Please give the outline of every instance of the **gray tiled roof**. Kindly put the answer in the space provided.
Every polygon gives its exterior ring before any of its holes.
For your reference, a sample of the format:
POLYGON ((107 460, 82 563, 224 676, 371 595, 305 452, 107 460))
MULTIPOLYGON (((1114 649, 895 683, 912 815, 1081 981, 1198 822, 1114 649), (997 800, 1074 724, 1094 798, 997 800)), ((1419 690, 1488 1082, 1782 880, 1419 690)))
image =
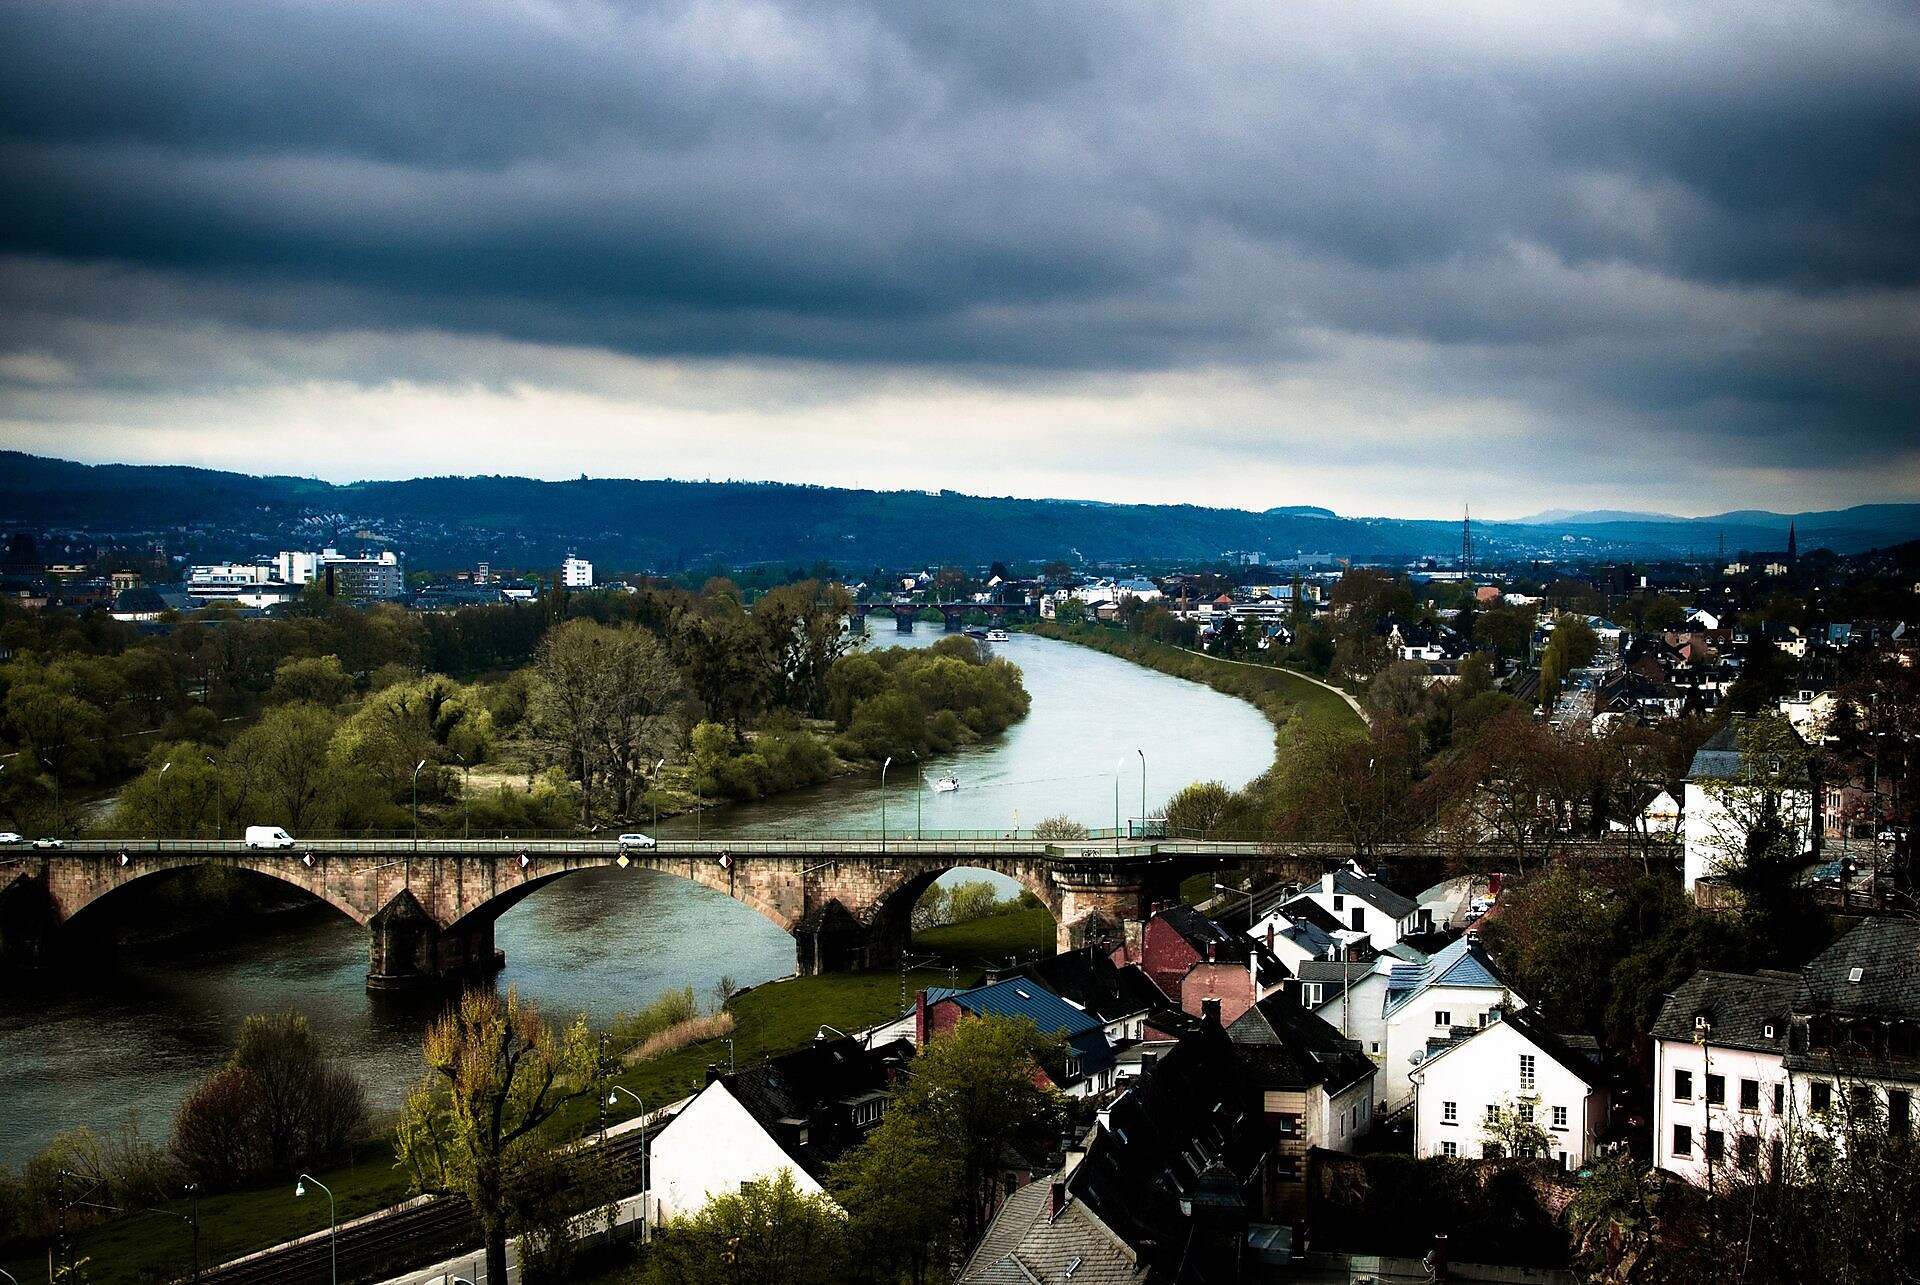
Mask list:
POLYGON ((1701 970, 1681 985, 1665 1002, 1651 1032, 1656 1039, 1691 1041, 1695 1036, 1697 1015, 1707 1016, 1712 1045, 1758 1052, 1784 1053, 1787 1046, 1790 1009, 1798 981, 1792 974, 1776 973, 1747 974, 1701 970), (1769 1024, 1775 1034, 1765 1035, 1769 1024))
POLYGON ((1397 922, 1413 914, 1418 908, 1414 901, 1374 880, 1356 875, 1344 868, 1334 872, 1334 891, 1348 895, 1357 896, 1388 915, 1397 922))
POLYGON ((1078 1199, 1070 1199, 1058 1217, 1049 1221, 1051 1183, 1045 1178, 1012 1192, 996 1214, 958 1281, 963 1285, 1061 1285, 1070 1280, 1073 1285, 1138 1285, 1150 1279, 1148 1269, 1125 1244, 1078 1199))

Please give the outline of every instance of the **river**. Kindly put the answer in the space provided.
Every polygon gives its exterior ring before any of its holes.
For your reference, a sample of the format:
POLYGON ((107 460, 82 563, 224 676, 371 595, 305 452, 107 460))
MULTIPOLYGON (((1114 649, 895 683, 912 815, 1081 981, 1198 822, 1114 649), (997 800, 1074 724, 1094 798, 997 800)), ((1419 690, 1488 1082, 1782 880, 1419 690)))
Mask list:
MULTIPOLYGON (((419 1071, 419 1035, 441 1001, 367 994, 365 932, 329 907, 315 905, 244 923, 213 938, 123 954, 86 973, 0 976, 0 1163, 17 1166, 60 1130, 83 1124, 109 1131, 137 1111, 143 1137, 164 1140, 176 1103, 192 1083, 225 1060, 247 1014, 297 1007, 308 1015, 325 1044, 364 1078, 377 1109, 395 1106, 419 1071)), ((993 649, 1020 666, 1033 701, 1030 716, 1005 734, 925 763, 922 786, 913 761, 896 762, 888 774, 883 805, 891 832, 1029 828, 1044 817, 1063 813, 1094 827, 1114 824, 1116 785, 1122 820, 1140 816, 1143 766, 1150 811, 1179 787, 1202 779, 1242 785, 1272 761, 1272 729, 1253 706, 1073 644, 1018 634, 993 649), (962 783, 955 792, 936 794, 932 782, 950 770, 962 783)), ((558 1018, 584 1011, 597 1023, 689 984, 705 1003, 722 975, 749 986, 793 972, 793 939, 754 911, 716 892, 661 872, 600 870, 560 879, 503 915, 495 935, 508 960, 501 976, 558 1018)), ((666 834, 741 835, 881 827, 883 801, 877 772, 662 825, 666 834)), ((869 645, 927 646, 942 636, 937 626, 920 625, 912 636, 876 629, 869 645)))

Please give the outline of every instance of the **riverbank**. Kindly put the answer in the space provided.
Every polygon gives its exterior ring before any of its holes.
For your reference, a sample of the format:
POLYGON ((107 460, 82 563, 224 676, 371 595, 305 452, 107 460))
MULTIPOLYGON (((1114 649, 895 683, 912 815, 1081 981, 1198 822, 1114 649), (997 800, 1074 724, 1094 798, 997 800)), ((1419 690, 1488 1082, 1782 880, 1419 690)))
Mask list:
POLYGON ((1232 661, 1137 636, 1123 628, 1101 625, 1069 628, 1044 620, 1025 628, 1027 633, 1088 647, 1171 676, 1197 682, 1225 694, 1242 699, 1258 708, 1275 729, 1276 749, 1283 744, 1288 726, 1296 720, 1325 719, 1337 725, 1364 728, 1364 721, 1354 697, 1317 679, 1279 667, 1232 661))

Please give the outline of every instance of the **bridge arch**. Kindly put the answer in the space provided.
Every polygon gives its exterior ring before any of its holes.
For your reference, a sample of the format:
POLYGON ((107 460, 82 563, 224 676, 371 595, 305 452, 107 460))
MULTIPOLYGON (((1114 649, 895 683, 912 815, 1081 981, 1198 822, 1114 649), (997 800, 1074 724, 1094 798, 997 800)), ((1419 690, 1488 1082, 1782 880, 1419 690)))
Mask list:
POLYGON ((1040 902, 1054 920, 1057 937, 1062 929, 1062 898, 1043 869, 1029 860, 1000 861, 960 858, 925 859, 910 870, 902 870, 876 892, 866 921, 883 953, 904 953, 912 941, 912 912, 926 892, 943 876, 956 871, 978 871, 1011 879, 1040 902))

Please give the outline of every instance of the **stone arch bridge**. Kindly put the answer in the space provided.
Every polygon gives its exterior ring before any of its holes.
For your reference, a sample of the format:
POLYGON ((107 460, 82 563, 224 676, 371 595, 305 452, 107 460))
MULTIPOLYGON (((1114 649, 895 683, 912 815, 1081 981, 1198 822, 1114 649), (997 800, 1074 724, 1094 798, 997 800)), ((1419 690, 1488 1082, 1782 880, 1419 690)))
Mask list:
POLYGON ((247 870, 296 886, 339 910, 369 931, 369 989, 401 988, 483 970, 498 962, 493 926, 500 915, 541 887, 582 869, 651 868, 692 880, 739 900, 795 936, 799 971, 817 973, 880 966, 895 961, 906 948, 913 904, 936 878, 955 867, 980 868, 1010 877, 1037 896, 1055 917, 1062 949, 1081 940, 1090 929, 1113 931, 1143 921, 1154 901, 1175 899, 1180 879, 1197 870, 1249 861, 1260 851, 1251 844, 1094 840, 1054 843, 1031 839, 882 839, 874 837, 843 839, 663 841, 656 849, 623 852, 614 841, 319 840, 280 850, 252 850, 237 841, 95 840, 71 842, 63 850, 0 850, 0 947, 9 957, 31 961, 51 956, 63 926, 124 890, 171 871, 211 864, 247 870))

